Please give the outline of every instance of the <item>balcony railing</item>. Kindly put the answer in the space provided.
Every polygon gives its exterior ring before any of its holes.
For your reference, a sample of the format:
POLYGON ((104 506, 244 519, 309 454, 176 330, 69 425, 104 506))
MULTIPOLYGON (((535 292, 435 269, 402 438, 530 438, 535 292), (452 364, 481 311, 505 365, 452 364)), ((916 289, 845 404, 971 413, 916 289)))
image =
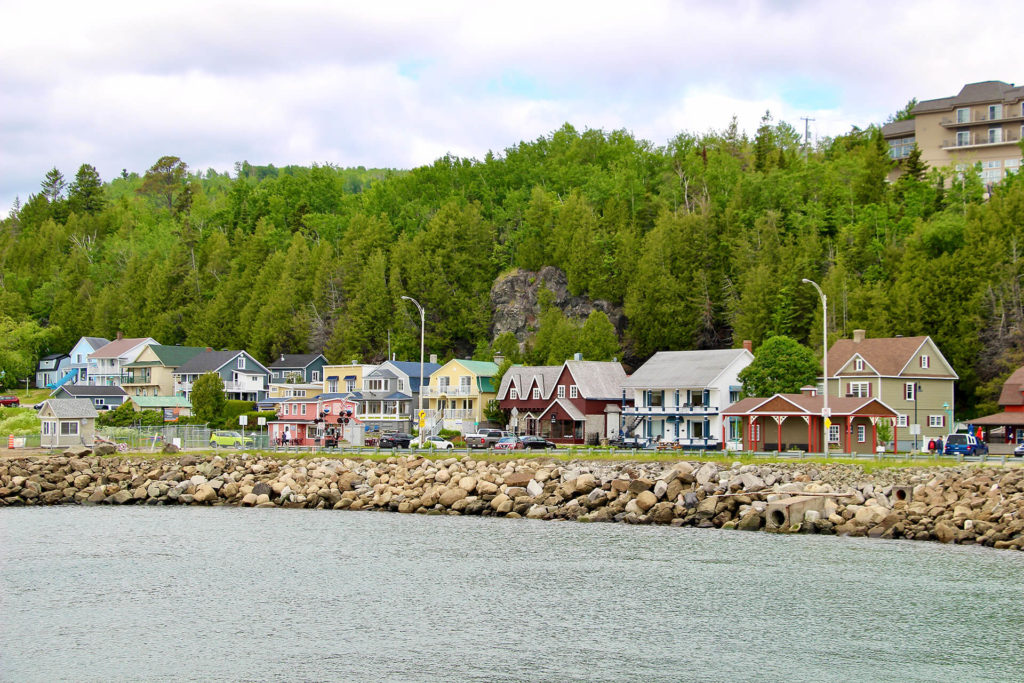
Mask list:
POLYGON ((473 386, 451 385, 447 386, 431 387, 425 387, 423 390, 423 396, 426 398, 436 398, 440 396, 467 396, 477 394, 473 386))
POLYGON ((990 124, 994 122, 1010 122, 1024 118, 1024 116, 1018 109, 1017 113, 1008 112, 1004 109, 1003 116, 999 117, 990 117, 986 114, 988 113, 973 117, 969 120, 965 121, 960 120, 955 117, 945 117, 940 120, 940 125, 947 128, 951 128, 981 124, 990 124))
POLYGON ((250 382, 239 382, 229 381, 224 383, 224 389, 225 393, 250 393, 268 390, 262 383, 250 382))
POLYGON ((630 416, 657 416, 717 414, 720 409, 716 406, 694 405, 684 405, 680 406, 639 406, 637 407, 627 406, 622 414, 630 416))
POLYGON ((942 149, 946 150, 972 148, 994 146, 1010 144, 1016 144, 1020 139, 1019 133, 1012 131, 1005 131, 1000 140, 996 141, 990 140, 986 132, 953 139, 944 139, 942 143, 942 149))

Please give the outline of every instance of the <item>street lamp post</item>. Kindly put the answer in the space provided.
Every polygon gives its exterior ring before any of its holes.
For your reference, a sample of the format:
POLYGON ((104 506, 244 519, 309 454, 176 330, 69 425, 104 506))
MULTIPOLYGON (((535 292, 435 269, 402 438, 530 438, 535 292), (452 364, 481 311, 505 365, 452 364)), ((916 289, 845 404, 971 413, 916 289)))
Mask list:
POLYGON ((418 395, 417 425, 419 425, 418 432, 418 440, 421 445, 423 443, 422 426, 420 423, 420 417, 423 412, 422 406, 423 402, 424 380, 424 342, 425 320, 425 313, 424 309, 419 302, 411 297, 402 295, 401 299, 412 302, 417 308, 420 314, 421 320, 421 345, 420 368, 420 379, 418 395))
POLYGON ((828 405, 828 399, 829 395, 828 386, 829 379, 828 374, 827 353, 828 349, 827 334, 827 297, 817 283, 805 277, 802 282, 813 286, 821 298, 823 313, 823 348, 822 346, 823 360, 824 388, 822 413, 824 429, 823 439, 824 445, 824 450, 827 457, 829 447, 830 417, 830 411, 828 405))

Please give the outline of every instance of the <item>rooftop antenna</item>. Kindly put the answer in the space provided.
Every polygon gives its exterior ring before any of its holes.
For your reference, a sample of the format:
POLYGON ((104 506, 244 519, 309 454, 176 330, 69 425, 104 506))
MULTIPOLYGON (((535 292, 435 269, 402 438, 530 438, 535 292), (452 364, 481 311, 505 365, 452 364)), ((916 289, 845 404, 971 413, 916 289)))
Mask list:
POLYGON ((804 155, 805 160, 806 159, 808 150, 810 146, 809 125, 810 122, 816 120, 808 117, 800 117, 805 123, 804 155))

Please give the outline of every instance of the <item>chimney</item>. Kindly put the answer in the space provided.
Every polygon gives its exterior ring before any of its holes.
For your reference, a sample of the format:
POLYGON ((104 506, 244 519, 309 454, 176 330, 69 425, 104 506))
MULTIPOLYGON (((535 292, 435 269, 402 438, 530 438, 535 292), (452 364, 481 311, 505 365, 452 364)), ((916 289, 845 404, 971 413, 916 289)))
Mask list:
POLYGON ((120 340, 123 339, 123 334, 121 331, 117 331, 116 336, 116 340, 120 340))
POLYGON ((432 353, 429 357, 429 362, 433 364, 437 364, 438 360, 437 354, 432 353))
POLYGON ((817 396, 817 386, 806 385, 806 386, 801 387, 800 391, 802 395, 809 396, 817 396))
POLYGON ((742 344, 742 348, 748 351, 749 352, 753 353, 752 342, 751 340, 743 340, 742 344))
POLYGON ((864 341, 866 336, 866 331, 863 329, 855 329, 853 332, 853 343, 860 343, 864 341))
POLYGON ((205 352, 211 352, 214 350, 210 347, 206 347, 205 350, 205 352))
POLYGON ((503 355, 499 353, 495 353, 493 357, 493 363, 500 366, 504 359, 503 355))
POLYGON ((282 352, 280 355, 280 361, 285 361, 285 356, 282 352))
POLYGON ((582 361, 582 354, 583 353, 577 352, 575 353, 574 354, 574 360, 577 361, 582 361))

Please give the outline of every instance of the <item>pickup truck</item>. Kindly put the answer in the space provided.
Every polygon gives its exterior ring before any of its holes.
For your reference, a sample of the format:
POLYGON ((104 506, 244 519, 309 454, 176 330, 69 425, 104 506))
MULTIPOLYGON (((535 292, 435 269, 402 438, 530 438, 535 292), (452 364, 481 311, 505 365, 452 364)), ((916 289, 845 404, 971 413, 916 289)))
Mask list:
POLYGON ((467 445, 470 449, 485 448, 490 448, 504 437, 512 436, 509 432, 496 429, 483 429, 478 433, 468 434, 464 437, 467 445))

